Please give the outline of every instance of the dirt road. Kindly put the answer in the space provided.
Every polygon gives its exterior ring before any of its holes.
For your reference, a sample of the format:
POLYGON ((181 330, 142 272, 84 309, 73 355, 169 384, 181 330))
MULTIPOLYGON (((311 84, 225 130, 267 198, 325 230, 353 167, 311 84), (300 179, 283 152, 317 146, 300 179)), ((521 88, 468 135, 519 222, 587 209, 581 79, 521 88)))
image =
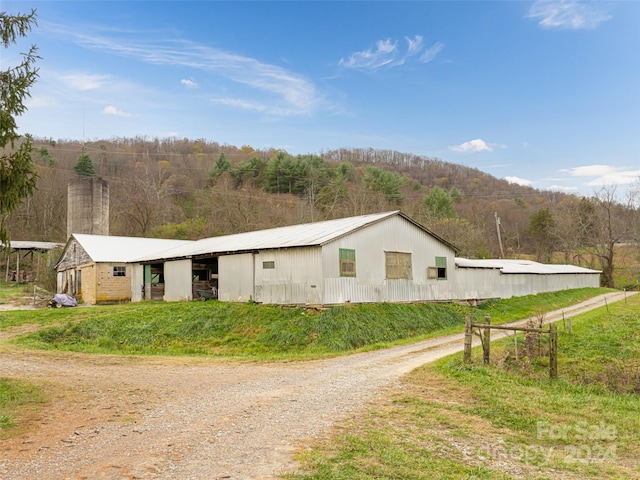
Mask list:
MULTIPOLYGON (((260 479, 277 478, 279 472, 295 470, 293 455, 311 438, 373 401, 383 389, 398 387, 397 381, 404 374, 419 366, 461 350, 464 338, 458 334, 399 347, 320 361, 263 364, 222 362, 206 359, 120 357, 24 351, 7 345, 0 347, 0 376, 22 379, 42 385, 53 395, 53 401, 38 414, 32 430, 0 445, 0 479, 22 479, 260 479)), ((564 310, 565 316, 570 316, 623 298, 623 294, 612 293, 564 310)), ((546 313, 546 322, 562 319, 562 311, 546 313)), ((2 332, 4 339, 12 333, 2 332)), ((501 337, 497 331, 491 337, 501 337)))

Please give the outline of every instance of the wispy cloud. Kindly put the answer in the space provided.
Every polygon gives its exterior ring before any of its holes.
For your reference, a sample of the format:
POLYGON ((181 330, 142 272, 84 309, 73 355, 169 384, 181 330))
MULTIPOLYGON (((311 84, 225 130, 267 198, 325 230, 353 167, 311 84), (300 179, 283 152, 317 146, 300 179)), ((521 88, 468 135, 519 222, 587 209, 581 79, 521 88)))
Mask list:
POLYGON ((358 69, 374 70, 386 65, 397 65, 403 62, 399 58, 397 43, 388 39, 378 41, 375 48, 353 53, 347 60, 341 59, 338 65, 349 68, 358 69))
POLYGON ((601 23, 612 18, 610 14, 603 10, 602 4, 597 2, 588 2, 573 0, 536 0, 530 8, 528 15, 529 18, 537 19, 540 26, 546 29, 570 29, 574 30, 595 28, 601 23))
POLYGON ((112 105, 111 105, 104 107, 103 112, 104 114, 109 115, 124 117, 128 118, 133 116, 129 113, 125 112, 112 105))
MULTIPOLYGON (((413 38, 405 37, 406 47, 402 47, 398 46, 398 41, 389 39, 381 40, 377 41, 375 47, 365 50, 352 53, 347 59, 342 58, 339 62, 340 66, 347 68, 372 71, 384 67, 393 67, 402 65, 406 62, 408 58, 420 54, 424 48, 424 38, 420 35, 415 35, 413 38)), ((426 63, 434 60, 437 55, 444 47, 444 43, 438 42, 429 48, 419 57, 419 61, 426 63)))
POLYGON ((454 152, 465 153, 476 153, 484 151, 493 151, 494 145, 487 144, 484 140, 480 139, 474 139, 458 145, 449 146, 448 149, 454 152))
POLYGON ((198 84, 192 80, 188 79, 182 79, 180 82, 182 85, 186 87, 191 89, 199 87, 198 86, 198 84))
POLYGON ((80 74, 70 74, 62 75, 60 78, 67 86, 75 90, 84 91, 99 89, 105 85, 111 78, 109 75, 85 74, 78 73, 80 74))
POLYGON ((265 105, 260 103, 260 102, 243 99, 235 98, 215 98, 211 100, 213 103, 237 108, 245 110, 264 112, 268 109, 265 105))
POLYGON ((578 187, 574 186, 567 186, 555 184, 550 186, 546 189, 553 191, 557 191, 561 192, 570 193, 576 192, 578 191, 578 187))
POLYGON ((407 55, 413 55, 418 53, 422 50, 423 46, 423 37, 420 35, 414 35, 416 36, 412 39, 408 37, 404 37, 408 45, 407 48, 407 55))
POLYGON ((569 169, 563 169, 562 171, 574 177, 593 177, 585 184, 591 186, 616 185, 631 184, 640 178, 640 170, 636 170, 628 168, 608 165, 601 165, 597 164, 593 165, 581 166, 569 169))
MULTIPOLYGON (((74 34, 76 43, 84 47, 140 61, 154 65, 165 65, 188 68, 219 76, 236 84, 253 89, 269 96, 269 101, 264 104, 274 106, 267 108, 268 113, 284 112, 295 115, 310 114, 321 102, 321 98, 312 82, 300 75, 278 66, 264 63, 252 58, 231 53, 215 48, 183 40, 167 39, 152 43, 137 36, 129 38, 85 34, 74 34)), ((180 82, 187 87, 197 85, 188 79, 180 82)))
POLYGON ((531 186, 533 182, 529 180, 514 176, 505 176, 504 179, 505 180, 510 183, 519 185, 524 186, 531 186))
POLYGON ((428 63, 434 60, 436 57, 444 47, 444 43, 440 42, 437 42, 425 51, 420 57, 420 61, 424 63, 428 63))

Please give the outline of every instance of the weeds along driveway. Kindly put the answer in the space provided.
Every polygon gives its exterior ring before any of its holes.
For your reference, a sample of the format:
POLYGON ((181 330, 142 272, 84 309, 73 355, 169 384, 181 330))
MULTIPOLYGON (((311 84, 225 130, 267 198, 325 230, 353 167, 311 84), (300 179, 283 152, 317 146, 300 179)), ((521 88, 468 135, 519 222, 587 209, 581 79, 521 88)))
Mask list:
MULTIPOLYGON (((463 346, 463 334, 458 334, 399 347, 318 361, 262 364, 214 361, 209 359, 101 356, 27 351, 5 346, 0 349, 0 376, 22 379, 45 386, 53 400, 33 418, 33 428, 3 443, 0 448, 0 479, 119 479, 123 478, 202 479, 276 479, 281 472, 295 470, 293 455, 313 437, 327 433, 328 428, 369 404, 384 388, 402 388, 399 378, 414 368, 461 350, 463 346)), ((545 321, 553 321, 604 305, 624 298, 621 292, 592 299, 574 307, 546 314, 545 321)), ((498 331, 491 338, 501 338, 498 331)))

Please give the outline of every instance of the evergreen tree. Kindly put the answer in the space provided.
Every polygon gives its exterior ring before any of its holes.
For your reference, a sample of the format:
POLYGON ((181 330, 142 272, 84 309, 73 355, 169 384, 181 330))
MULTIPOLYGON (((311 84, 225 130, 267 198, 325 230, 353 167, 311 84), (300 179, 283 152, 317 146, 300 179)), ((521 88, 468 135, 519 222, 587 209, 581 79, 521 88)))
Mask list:
MULTIPOLYGON (((22 62, 18 65, 0 71, 0 151, 4 152, 0 156, 0 243, 7 243, 8 237, 5 222, 7 217, 21 204, 22 200, 32 195, 36 187, 37 173, 31 157, 32 147, 30 136, 18 141, 21 137, 17 132, 16 117, 26 112, 25 100, 29 95, 29 89, 35 82, 38 76, 38 69, 34 66, 37 59, 37 47, 32 45, 28 53, 22 55, 22 62)), ((36 23, 36 13, 33 9, 30 14, 19 14, 12 16, 0 11, 0 29, 3 47, 7 48, 16 43, 17 37, 24 37, 36 23)))
POLYGON ((95 175, 95 171, 93 163, 91 158, 88 153, 84 153, 80 155, 74 168, 75 173, 81 176, 91 177, 95 175))
POLYGON ((423 198, 423 204, 427 218, 430 220, 450 218, 455 218, 456 214, 453 205, 452 195, 446 190, 437 186, 435 186, 430 189, 428 194, 423 198))
POLYGON ((224 153, 221 153, 215 164, 209 172, 209 179, 215 179, 221 176, 223 173, 231 170, 231 165, 229 161, 226 157, 224 153))

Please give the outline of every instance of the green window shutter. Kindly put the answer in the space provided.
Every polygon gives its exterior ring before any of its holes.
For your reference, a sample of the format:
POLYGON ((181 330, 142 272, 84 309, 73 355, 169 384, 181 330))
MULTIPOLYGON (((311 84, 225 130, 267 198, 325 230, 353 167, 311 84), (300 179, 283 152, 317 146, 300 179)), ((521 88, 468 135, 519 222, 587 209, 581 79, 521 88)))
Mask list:
POLYGON ((144 265, 144 283, 151 283, 151 265, 144 265))
POLYGON ((446 269, 447 261, 446 257, 435 257, 436 262, 437 274, 437 279, 441 280, 445 280, 447 278, 446 269))
POLYGON ((348 260, 356 262, 355 261, 355 250, 353 249, 345 249, 341 248, 340 250, 339 248, 339 256, 340 260, 348 260))
POLYGON ((339 251, 339 257, 340 277, 356 277, 356 266, 355 249, 344 249, 340 248, 339 251))

